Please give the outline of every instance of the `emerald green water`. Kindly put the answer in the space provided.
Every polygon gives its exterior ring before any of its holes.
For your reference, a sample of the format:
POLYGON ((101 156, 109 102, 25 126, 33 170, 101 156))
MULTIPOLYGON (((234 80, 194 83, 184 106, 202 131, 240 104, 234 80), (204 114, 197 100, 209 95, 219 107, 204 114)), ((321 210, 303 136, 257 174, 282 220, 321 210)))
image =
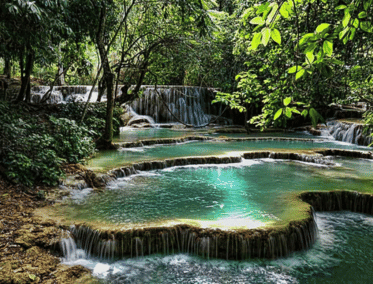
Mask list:
POLYGON ((373 275, 373 217, 362 214, 347 212, 339 212, 335 213, 316 213, 316 222, 319 229, 318 241, 309 250, 295 253, 286 258, 273 261, 265 260, 231 261, 219 260, 207 260, 188 255, 182 254, 167 256, 155 255, 133 259, 126 259, 112 263, 105 263, 95 259, 81 259, 67 263, 73 265, 83 265, 91 269, 94 275, 102 279, 103 283, 122 283, 151 284, 155 283, 170 284, 221 284, 240 284, 244 283, 263 284, 363 284, 372 283, 373 275))
MULTIPOLYGON (((176 168, 147 172, 133 177, 120 179, 110 185, 107 191, 98 194, 93 192, 80 198, 78 192, 75 197, 76 203, 70 209, 80 218, 88 220, 100 220, 110 223, 145 222, 151 220, 162 220, 170 218, 191 218, 209 220, 233 220, 242 219, 257 225, 288 218, 295 214, 288 202, 288 196, 301 191, 342 189, 373 192, 373 161, 358 159, 335 158, 334 162, 339 163, 338 167, 323 167, 302 163, 285 161, 259 160, 234 165, 176 168)), ((220 283, 239 284, 243 283, 306 284, 372 283, 373 273, 373 216, 348 212, 326 213, 318 212, 315 219, 320 232, 316 242, 309 250, 295 253, 285 258, 273 261, 265 260, 230 261, 205 259, 184 254, 166 256, 162 255, 153 255, 136 259, 126 259, 114 262, 106 262, 90 257, 83 257, 65 263, 73 265, 82 265, 91 269, 94 275, 102 279, 102 283, 150 283, 181 284, 202 283, 211 284, 220 283)), ((101 153, 89 163, 96 168, 105 169, 131 162, 145 160, 151 160, 160 158, 224 154, 233 151, 245 151, 261 149, 296 149, 337 148, 365 150, 369 149, 346 144, 320 140, 316 142, 294 142, 274 141, 217 143, 201 142, 133 149, 129 151, 111 151, 101 153)))
POLYGON ((167 138, 179 138, 188 135, 201 135, 213 137, 225 136, 228 137, 286 137, 296 137, 309 138, 314 136, 309 134, 297 132, 281 133, 283 132, 273 133, 265 133, 263 132, 250 134, 242 133, 211 133, 214 129, 210 130, 212 131, 202 129, 200 130, 175 130, 163 128, 136 129, 134 128, 123 128, 126 129, 120 132, 119 136, 115 137, 113 141, 116 142, 134 142, 140 140, 146 139, 167 138))
POLYGON ((237 151, 267 150, 268 149, 290 149, 301 150, 323 148, 356 149, 361 150, 368 150, 368 148, 344 143, 336 143, 335 141, 318 139, 314 142, 294 141, 247 141, 217 142, 210 141, 202 142, 191 142, 169 145, 158 145, 146 147, 132 148, 125 148, 118 150, 101 151, 97 153, 95 157, 88 161, 88 167, 95 170, 104 171, 130 163, 141 162, 141 161, 192 156, 221 155, 237 151))
POLYGON ((213 165, 178 167, 141 173, 135 176, 127 178, 121 178, 110 184, 105 192, 91 195, 82 205, 74 205, 74 212, 81 218, 89 220, 97 220, 115 223, 125 223, 132 222, 137 223, 177 219, 192 219, 200 221, 218 221, 223 224, 244 224, 250 227, 255 227, 279 221, 287 221, 299 212, 289 207, 289 195, 294 192, 338 189, 345 190, 366 190, 370 191, 373 185, 373 163, 368 160, 336 159, 337 167, 323 167, 313 164, 267 159, 260 160, 245 160, 241 163, 230 165, 213 165))

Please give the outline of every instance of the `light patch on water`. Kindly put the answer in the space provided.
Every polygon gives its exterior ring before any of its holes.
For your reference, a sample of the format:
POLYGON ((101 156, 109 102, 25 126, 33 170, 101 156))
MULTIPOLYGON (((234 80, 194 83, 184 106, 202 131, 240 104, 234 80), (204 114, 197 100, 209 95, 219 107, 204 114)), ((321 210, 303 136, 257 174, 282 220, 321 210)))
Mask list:
POLYGON ((85 188, 81 190, 77 189, 72 190, 70 194, 70 197, 73 203, 77 204, 81 204, 85 202, 86 198, 93 190, 93 188, 85 188))
POLYGON ((118 151, 123 152, 144 152, 145 150, 144 148, 146 147, 130 147, 128 148, 119 148, 118 151))
POLYGON ((209 164, 189 165, 177 166, 163 169, 160 171, 168 172, 172 172, 179 169, 185 169, 189 168, 193 169, 206 168, 237 168, 248 167, 253 165, 262 164, 261 159, 241 159, 241 162, 236 163, 218 164, 209 164))

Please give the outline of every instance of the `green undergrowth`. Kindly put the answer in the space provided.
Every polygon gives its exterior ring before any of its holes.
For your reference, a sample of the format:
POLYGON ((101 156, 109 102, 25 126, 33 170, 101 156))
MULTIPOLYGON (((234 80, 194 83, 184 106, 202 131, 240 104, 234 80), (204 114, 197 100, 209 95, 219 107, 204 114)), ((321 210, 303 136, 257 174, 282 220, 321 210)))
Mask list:
MULTIPOLYGON (((90 105, 84 123, 80 124, 78 122, 83 111, 83 104, 60 105, 56 107, 47 106, 43 109, 33 109, 25 105, 16 105, 0 102, 0 175, 11 181, 29 186, 40 184, 56 185, 63 174, 61 165, 65 164, 82 162, 84 158, 91 156, 94 152, 96 147, 95 142, 102 134, 105 123, 104 119, 106 110, 104 104, 90 105)), ((115 109, 114 130, 119 131, 119 118, 120 111, 115 109)))

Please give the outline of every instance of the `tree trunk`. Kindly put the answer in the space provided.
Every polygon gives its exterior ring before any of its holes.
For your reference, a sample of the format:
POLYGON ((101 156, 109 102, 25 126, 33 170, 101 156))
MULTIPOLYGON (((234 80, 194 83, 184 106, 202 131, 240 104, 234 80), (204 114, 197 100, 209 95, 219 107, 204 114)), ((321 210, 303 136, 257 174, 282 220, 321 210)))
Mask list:
MULTIPOLYGON (((24 74, 24 75, 21 80, 21 88, 17 98, 18 103, 19 102, 24 100, 26 91, 30 83, 30 76, 32 71, 33 65, 34 56, 33 52, 31 52, 27 54, 26 59, 26 64, 24 72, 20 72, 24 74)), ((20 64, 21 68, 23 67, 23 59, 21 56, 20 64)), ((30 92, 28 95, 28 99, 30 99, 30 92)))
POLYGON ((4 75, 6 75, 7 79, 10 79, 11 77, 11 62, 10 58, 5 57, 4 60, 5 60, 4 71, 4 75))
POLYGON ((101 146, 104 148, 112 148, 113 126, 113 112, 114 104, 113 89, 114 75, 111 70, 104 41, 105 33, 106 20, 107 16, 106 11, 107 8, 103 1, 103 5, 100 12, 100 23, 98 31, 96 36, 97 46, 100 54, 101 62, 103 70, 103 82, 105 82, 107 90, 107 108, 105 128, 104 133, 101 139, 101 146))
POLYGON ((106 81, 104 77, 102 77, 100 81, 99 79, 98 88, 98 93, 97 102, 101 102, 102 97, 104 94, 106 87, 106 81))
POLYGON ((110 148, 112 143, 113 135, 113 119, 114 97, 113 93, 114 89, 114 74, 112 73, 108 73, 104 75, 105 77, 106 84, 107 88, 107 108, 106 119, 105 130, 103 138, 103 146, 106 148, 110 148))
POLYGON ((61 48, 59 44, 58 49, 58 74, 60 74, 60 76, 58 78, 57 84, 58 86, 62 86, 65 85, 64 74, 64 69, 63 64, 61 58, 61 48))

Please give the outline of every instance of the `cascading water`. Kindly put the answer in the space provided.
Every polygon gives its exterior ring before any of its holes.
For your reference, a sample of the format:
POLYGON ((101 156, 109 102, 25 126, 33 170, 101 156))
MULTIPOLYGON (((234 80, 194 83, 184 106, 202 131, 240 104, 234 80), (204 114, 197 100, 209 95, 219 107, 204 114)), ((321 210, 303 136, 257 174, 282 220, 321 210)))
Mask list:
MULTIPOLYGON (((182 121, 183 123, 197 126, 206 124, 210 121, 213 115, 219 115, 220 107, 215 105, 211 105, 211 102, 214 95, 210 89, 201 87, 171 86, 159 86, 156 90, 154 86, 143 86, 142 88, 143 92, 142 97, 135 100, 131 105, 134 111, 140 115, 147 115, 153 117, 156 123, 172 123, 182 121)), ((218 122, 225 124, 232 124, 232 121, 223 118, 218 122)))
POLYGON ((355 123, 346 123, 339 121, 330 121, 326 123, 327 128, 322 131, 322 135, 331 136, 335 139, 339 141, 366 146, 372 143, 372 137, 363 133, 363 125, 355 123))
MULTIPOLYGON (((87 101, 90 92, 93 86, 57 86, 54 87, 49 99, 45 102, 52 104, 62 103, 77 102, 82 102, 87 101)), ((39 103, 43 98, 50 88, 49 86, 35 86, 31 88, 31 101, 34 103, 39 103)), ((93 90, 90 102, 96 102, 98 95, 98 91, 97 87, 93 90)), ((105 95, 102 99, 102 102, 106 100, 105 95)))

